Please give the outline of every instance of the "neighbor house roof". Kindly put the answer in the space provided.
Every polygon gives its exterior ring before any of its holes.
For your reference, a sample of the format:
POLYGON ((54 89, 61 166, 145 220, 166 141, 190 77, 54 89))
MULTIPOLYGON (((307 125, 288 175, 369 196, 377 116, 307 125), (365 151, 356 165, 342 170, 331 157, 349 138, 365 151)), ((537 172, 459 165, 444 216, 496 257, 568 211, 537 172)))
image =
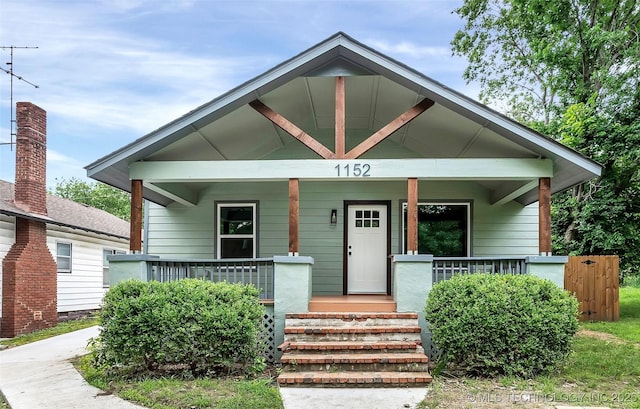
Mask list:
POLYGON ((47 216, 28 212, 17 206, 14 201, 14 184, 0 179, 0 214, 30 219, 52 224, 104 235, 125 239, 129 239, 130 230, 130 223, 105 211, 53 195, 47 194, 47 216))
MULTIPOLYGON (((346 126, 351 135, 370 134, 424 98, 435 101, 432 107, 389 137, 389 141, 414 157, 429 158, 544 158, 553 160, 552 192, 558 192, 600 175, 602 166, 577 152, 519 123, 395 60, 339 32, 307 50, 141 138, 86 166, 87 176, 124 190, 130 191, 129 164, 143 160, 219 160, 278 159, 277 151, 294 142, 294 138, 272 124, 247 104, 258 99, 313 136, 331 132, 334 126, 334 101, 332 76, 347 77, 347 95, 346 126)), ((478 182, 493 192, 509 189, 519 194, 513 199, 525 205, 537 201, 537 189, 533 180, 523 185, 510 181, 487 180, 478 182)), ((172 198, 145 187, 144 198, 165 205, 172 202, 172 198)), ((197 190, 205 187, 191 184, 183 188, 197 190)), ((301 159, 314 158, 314 153, 305 152, 301 159)), ((370 158, 375 157, 376 152, 368 152, 370 158)))

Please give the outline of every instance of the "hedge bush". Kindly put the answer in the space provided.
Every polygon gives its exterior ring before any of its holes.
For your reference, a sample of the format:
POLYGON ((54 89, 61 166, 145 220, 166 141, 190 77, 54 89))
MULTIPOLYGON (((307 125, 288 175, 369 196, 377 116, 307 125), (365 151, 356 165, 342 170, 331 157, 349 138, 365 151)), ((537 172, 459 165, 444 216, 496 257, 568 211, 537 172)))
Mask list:
POLYGON ((245 372, 257 363, 263 362, 263 348, 259 348, 259 337, 262 330, 262 321, 265 311, 259 300, 259 291, 251 285, 206 282, 200 280, 186 279, 168 283, 131 281, 120 283, 109 290, 105 296, 99 317, 102 330, 99 336, 93 343, 95 364, 107 369, 115 369, 119 372, 146 373, 158 370, 187 370, 192 374, 245 372))
POLYGON ((564 361, 572 350, 574 336, 578 328, 578 303, 575 298, 549 281, 527 275, 507 275, 474 274, 458 276, 435 285, 429 294, 425 310, 425 317, 430 327, 433 341, 444 353, 443 358, 448 365, 469 375, 486 376, 507 375, 530 376, 551 371, 564 361))

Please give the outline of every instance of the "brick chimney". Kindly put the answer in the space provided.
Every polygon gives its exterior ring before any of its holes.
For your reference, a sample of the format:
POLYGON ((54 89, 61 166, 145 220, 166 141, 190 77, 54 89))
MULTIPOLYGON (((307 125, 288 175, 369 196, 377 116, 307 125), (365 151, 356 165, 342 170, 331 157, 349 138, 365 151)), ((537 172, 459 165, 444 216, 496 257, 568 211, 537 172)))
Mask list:
MULTIPOLYGON (((45 222, 25 217, 16 216, 15 242, 3 260, 2 313, 0 337, 12 337, 57 325, 57 266, 47 245, 47 227, 45 222)), ((34 104, 26 102, 18 102, 16 112, 17 133, 16 142, 16 164, 15 205, 34 216, 47 216, 46 198, 46 112, 34 104)))

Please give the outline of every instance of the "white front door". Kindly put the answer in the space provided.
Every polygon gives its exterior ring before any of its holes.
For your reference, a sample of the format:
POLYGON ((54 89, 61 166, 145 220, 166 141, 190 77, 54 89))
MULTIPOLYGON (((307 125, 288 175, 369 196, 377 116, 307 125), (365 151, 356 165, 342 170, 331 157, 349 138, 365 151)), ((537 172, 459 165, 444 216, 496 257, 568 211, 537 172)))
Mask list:
POLYGON ((387 205, 364 205, 348 205, 347 229, 348 229, 346 254, 347 260, 347 293, 352 294, 364 294, 387 293, 387 265, 388 253, 387 205))

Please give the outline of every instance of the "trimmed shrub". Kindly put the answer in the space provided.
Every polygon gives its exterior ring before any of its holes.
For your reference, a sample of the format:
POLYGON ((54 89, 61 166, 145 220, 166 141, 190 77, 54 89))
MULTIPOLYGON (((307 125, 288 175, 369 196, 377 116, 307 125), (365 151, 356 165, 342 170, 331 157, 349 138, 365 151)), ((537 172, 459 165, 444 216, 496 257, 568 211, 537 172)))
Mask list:
POLYGON ((200 280, 186 279, 168 283, 131 281, 120 283, 110 289, 104 297, 102 310, 99 315, 102 330, 99 337, 93 342, 95 364, 107 369, 133 373, 147 373, 159 370, 186 370, 195 376, 207 373, 230 373, 245 372, 263 359, 263 349, 259 347, 259 338, 265 309, 259 302, 259 291, 251 285, 206 282, 200 280))
POLYGON ((444 352, 445 363, 470 375, 485 376, 509 375, 520 376, 530 376, 551 371, 566 359, 572 350, 574 336, 578 328, 578 303, 575 298, 549 281, 527 275, 507 275, 474 274, 458 276, 435 285, 429 294, 425 310, 425 317, 430 327, 434 343, 444 352))

